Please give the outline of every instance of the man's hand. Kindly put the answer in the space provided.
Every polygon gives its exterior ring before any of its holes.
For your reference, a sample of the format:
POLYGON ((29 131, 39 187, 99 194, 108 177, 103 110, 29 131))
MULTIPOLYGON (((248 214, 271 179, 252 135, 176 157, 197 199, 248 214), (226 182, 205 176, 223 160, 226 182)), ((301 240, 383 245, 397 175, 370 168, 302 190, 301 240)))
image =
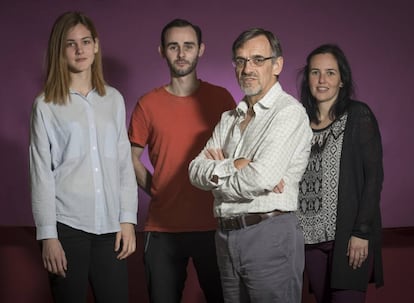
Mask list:
POLYGON ((368 240, 363 239, 353 236, 352 235, 348 243, 347 257, 348 256, 349 258, 349 265, 354 269, 361 267, 363 262, 367 259, 368 255, 368 240))
POLYGON ((205 151, 205 157, 206 155, 207 159, 216 160, 224 160, 225 158, 222 149, 216 149, 210 148, 205 151))
POLYGON ((66 276, 67 266, 67 260, 63 249, 59 240, 57 239, 46 239, 42 241, 42 258, 45 269, 54 274, 64 277, 66 276))
POLYGON ((273 192, 278 193, 282 193, 284 189, 285 183, 283 179, 274 187, 273 192))
POLYGON ((239 158, 234 161, 234 164, 235 168, 239 170, 247 166, 251 161, 251 160, 244 158, 239 158))
POLYGON ((126 258, 134 252, 135 252, 136 248, 136 242, 135 229, 133 224, 131 223, 121 223, 121 231, 117 232, 116 236, 115 247, 115 251, 117 252, 120 250, 121 246, 121 241, 122 243, 122 249, 117 256, 118 259, 121 260, 126 258))
MULTIPOLYGON (((225 158, 222 149, 217 149, 209 148, 211 149, 207 149, 204 153, 207 159, 214 160, 224 160, 225 158)), ((212 182, 217 184, 218 182, 218 177, 217 175, 213 175, 211 178, 211 180, 212 182)))

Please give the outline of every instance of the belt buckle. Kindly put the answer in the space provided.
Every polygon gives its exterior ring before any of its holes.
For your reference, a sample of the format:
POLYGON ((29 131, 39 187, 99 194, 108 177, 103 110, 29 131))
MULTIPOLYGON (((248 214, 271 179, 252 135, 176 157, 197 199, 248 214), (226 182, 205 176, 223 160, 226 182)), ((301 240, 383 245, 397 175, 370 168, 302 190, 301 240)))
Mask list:
POLYGON ((237 216, 232 219, 233 224, 232 222, 232 225, 233 229, 237 230, 238 229, 243 229, 241 228, 245 227, 243 223, 243 219, 242 216, 237 216))
POLYGON ((234 216, 222 220, 222 222, 221 227, 222 231, 228 231, 241 229, 246 226, 244 223, 243 216, 234 216))

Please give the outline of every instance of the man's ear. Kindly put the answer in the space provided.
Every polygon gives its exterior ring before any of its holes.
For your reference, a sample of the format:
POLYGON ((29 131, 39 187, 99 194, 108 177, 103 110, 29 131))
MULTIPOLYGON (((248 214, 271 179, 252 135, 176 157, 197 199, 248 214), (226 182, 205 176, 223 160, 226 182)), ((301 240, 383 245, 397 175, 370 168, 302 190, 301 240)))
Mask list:
POLYGON ((282 56, 280 56, 276 58, 274 63, 273 64, 273 73, 275 76, 279 76, 283 68, 283 65, 284 61, 282 56))
POLYGON ((161 46, 158 46, 158 51, 161 57, 164 58, 165 57, 163 49, 161 46))
POLYGON ((203 54, 205 50, 205 44, 203 43, 201 43, 199 47, 199 50, 198 57, 201 57, 203 54))

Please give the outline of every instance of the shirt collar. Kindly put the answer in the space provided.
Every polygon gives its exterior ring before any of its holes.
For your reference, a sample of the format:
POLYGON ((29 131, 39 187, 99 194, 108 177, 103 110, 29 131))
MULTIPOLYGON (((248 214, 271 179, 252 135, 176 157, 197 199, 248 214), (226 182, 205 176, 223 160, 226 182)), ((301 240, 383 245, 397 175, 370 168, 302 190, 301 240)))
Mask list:
POLYGON ((96 89, 94 88, 89 91, 86 97, 81 94, 77 91, 73 89, 69 88, 69 93, 72 95, 77 95, 82 97, 83 98, 90 98, 88 97, 96 92, 96 89))
MULTIPOLYGON (((81 95, 78 91, 71 88, 69 88, 69 93, 75 95, 81 95)), ((88 95, 91 93, 96 92, 96 88, 92 88, 89 92, 88 95)))
MULTIPOLYGON (((265 110, 271 108, 277 101, 277 96, 282 92, 282 88, 279 82, 276 82, 270 89, 254 106, 255 112, 257 112, 257 110, 261 109, 265 110)), ((239 115, 243 115, 244 116, 247 112, 248 108, 248 104, 244 97, 239 103, 236 109, 239 115)))

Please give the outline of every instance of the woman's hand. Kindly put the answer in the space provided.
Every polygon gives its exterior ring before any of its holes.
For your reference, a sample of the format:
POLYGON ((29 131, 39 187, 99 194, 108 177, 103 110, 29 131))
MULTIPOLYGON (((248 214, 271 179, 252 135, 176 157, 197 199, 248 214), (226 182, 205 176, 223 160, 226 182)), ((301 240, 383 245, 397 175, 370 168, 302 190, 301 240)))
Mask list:
POLYGON ((354 269, 360 268, 361 267, 363 262, 367 259, 368 255, 368 245, 369 241, 364 239, 359 238, 352 235, 348 243, 347 257, 348 256, 349 258, 349 265, 354 269))
POLYGON ((42 241, 42 258, 45 269, 54 274, 64 277, 66 276, 67 266, 67 261, 65 253, 59 240, 57 239, 46 239, 42 241))
POLYGON ((122 249, 117 256, 118 259, 121 260, 126 258, 132 254, 136 249, 136 242, 135 229, 133 224, 131 223, 121 223, 121 231, 117 232, 116 236, 115 247, 115 251, 117 252, 120 250, 121 246, 121 241, 122 243, 122 249))

